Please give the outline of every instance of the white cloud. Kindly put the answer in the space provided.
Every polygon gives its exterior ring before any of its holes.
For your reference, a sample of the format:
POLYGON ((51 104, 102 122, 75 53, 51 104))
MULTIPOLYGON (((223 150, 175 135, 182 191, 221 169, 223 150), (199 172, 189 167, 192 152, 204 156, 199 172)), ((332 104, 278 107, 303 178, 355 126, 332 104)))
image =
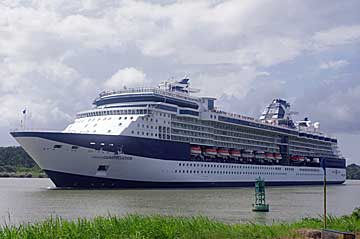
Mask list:
POLYGON ((321 63, 320 66, 321 69, 337 69, 342 68, 350 64, 349 63, 347 60, 337 60, 335 61, 330 61, 321 63))
MULTIPOLYGON (((287 68, 281 68, 282 64, 291 61, 298 69, 305 66, 296 62, 299 57, 318 54, 345 45, 354 44, 354 49, 360 38, 360 28, 357 22, 357 13, 351 18, 345 19, 335 4, 314 3, 294 0, 290 2, 250 0, 239 1, 235 0, 225 1, 169 1, 161 4, 154 1, 58 0, 54 1, 43 0, 3 1, 0 6, 0 111, 5 113, 0 122, 0 127, 7 127, 17 120, 24 105, 28 105, 31 111, 34 125, 57 127, 65 125, 76 111, 88 108, 92 99, 104 88, 112 89, 157 83, 174 75, 190 74, 195 87, 201 88, 206 95, 219 97, 230 106, 234 101, 228 99, 254 101, 263 107, 268 98, 281 94, 286 84, 288 93, 298 93, 290 81, 283 78, 276 79, 281 71, 292 71, 287 68)), ((321 63, 320 68, 335 69, 348 65, 345 60, 335 60, 321 63)), ((257 112, 258 106, 246 102, 235 106, 241 111, 257 112)), ((343 6, 347 12, 359 8, 357 2, 343 6)), ((337 59, 330 54, 326 59, 337 59)))
POLYGON ((342 45, 354 43, 360 41, 360 25, 352 25, 350 26, 338 26, 327 30, 323 30, 318 32, 313 36, 314 46, 315 48, 320 49, 327 48, 339 45, 342 45))
POLYGON ((140 86, 144 85, 146 80, 146 75, 140 70, 138 70, 132 67, 128 67, 130 68, 126 68, 118 70, 113 76, 104 83, 104 87, 107 89, 115 90, 123 87, 127 87, 140 86))
POLYGON ((256 76, 257 75, 259 77, 266 77, 271 75, 271 73, 269 72, 263 71, 261 72, 257 72, 256 76))

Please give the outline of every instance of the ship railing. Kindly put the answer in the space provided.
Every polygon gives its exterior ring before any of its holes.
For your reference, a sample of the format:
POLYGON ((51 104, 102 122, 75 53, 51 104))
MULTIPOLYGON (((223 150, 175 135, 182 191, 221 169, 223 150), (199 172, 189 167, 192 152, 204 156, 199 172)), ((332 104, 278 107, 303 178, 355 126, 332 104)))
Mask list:
POLYGON ((178 92, 177 93, 168 91, 162 90, 158 88, 150 87, 135 87, 137 88, 132 88, 119 90, 113 91, 105 91, 100 93, 99 96, 100 98, 106 96, 117 94, 139 93, 154 93, 167 96, 178 98, 181 98, 187 100, 196 101, 200 102, 201 101, 200 99, 196 97, 192 97, 188 95, 178 92))
POLYGON ((215 109, 210 111, 212 111, 212 112, 228 116, 235 118, 236 118, 250 121, 261 122, 252 117, 242 115, 234 113, 231 113, 215 109))
POLYGON ((299 133, 310 133, 315 135, 324 137, 333 138, 332 136, 324 133, 325 132, 315 131, 314 129, 298 128, 299 133))
POLYGON ((63 132, 63 129, 54 130, 54 129, 52 130, 40 128, 13 128, 15 129, 10 129, 10 132, 48 132, 50 133, 63 132))

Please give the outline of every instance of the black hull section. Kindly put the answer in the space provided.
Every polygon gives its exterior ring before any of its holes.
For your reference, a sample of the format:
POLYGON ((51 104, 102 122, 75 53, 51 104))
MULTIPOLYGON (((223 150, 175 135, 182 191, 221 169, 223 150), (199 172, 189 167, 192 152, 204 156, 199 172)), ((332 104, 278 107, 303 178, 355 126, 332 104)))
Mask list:
MULTIPOLYGON (((45 170, 46 173, 56 186, 60 188, 68 188, 91 189, 107 189, 116 188, 120 189, 133 188, 198 188, 221 187, 253 187, 255 183, 250 181, 248 182, 157 182, 135 181, 124 180, 95 177, 79 175, 53 171, 45 170)), ((266 186, 280 186, 303 185, 321 185, 324 183, 320 181, 297 182, 295 181, 285 181, 281 182, 266 182, 266 186)), ((336 182, 338 181, 331 181, 327 184, 341 184, 345 181, 336 182)))

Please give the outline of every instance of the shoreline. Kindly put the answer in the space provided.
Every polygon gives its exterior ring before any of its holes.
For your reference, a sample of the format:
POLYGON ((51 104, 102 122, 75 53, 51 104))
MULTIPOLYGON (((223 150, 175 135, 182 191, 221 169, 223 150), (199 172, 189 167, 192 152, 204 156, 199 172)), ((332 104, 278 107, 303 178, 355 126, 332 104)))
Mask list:
POLYGON ((48 176, 44 173, 40 172, 0 172, 0 178, 48 178, 48 176))

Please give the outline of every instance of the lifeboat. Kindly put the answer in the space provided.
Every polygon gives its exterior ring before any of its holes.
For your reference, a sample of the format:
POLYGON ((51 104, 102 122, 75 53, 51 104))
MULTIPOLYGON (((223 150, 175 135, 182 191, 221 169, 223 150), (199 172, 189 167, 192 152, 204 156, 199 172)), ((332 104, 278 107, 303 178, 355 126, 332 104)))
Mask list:
POLYGON ((255 158, 258 159, 264 159, 265 157, 265 153, 262 151, 257 151, 255 154, 255 158))
POLYGON ((274 155, 275 154, 266 152, 265 154, 265 158, 268 160, 274 160, 274 155))
POLYGON ((207 155, 208 156, 213 157, 217 156, 217 150, 214 148, 206 148, 204 152, 206 156, 207 155))
POLYGON ((292 161, 299 162, 303 162, 305 159, 303 156, 293 155, 291 156, 290 157, 291 162, 292 161))
POLYGON ((237 158, 241 157, 241 153, 240 150, 234 149, 230 151, 230 155, 233 157, 237 158))
POLYGON ((253 158, 254 156, 253 151, 249 150, 244 150, 242 154, 242 157, 245 158, 253 158))
POLYGON ((191 154, 193 155, 197 155, 201 154, 202 151, 201 150, 200 146, 192 146, 191 149, 191 154))
POLYGON ((223 157, 227 157, 230 156, 229 150, 227 149, 218 149, 218 155, 223 157))
POLYGON ((277 160, 281 160, 282 158, 281 154, 279 153, 274 153, 274 158, 277 160))

